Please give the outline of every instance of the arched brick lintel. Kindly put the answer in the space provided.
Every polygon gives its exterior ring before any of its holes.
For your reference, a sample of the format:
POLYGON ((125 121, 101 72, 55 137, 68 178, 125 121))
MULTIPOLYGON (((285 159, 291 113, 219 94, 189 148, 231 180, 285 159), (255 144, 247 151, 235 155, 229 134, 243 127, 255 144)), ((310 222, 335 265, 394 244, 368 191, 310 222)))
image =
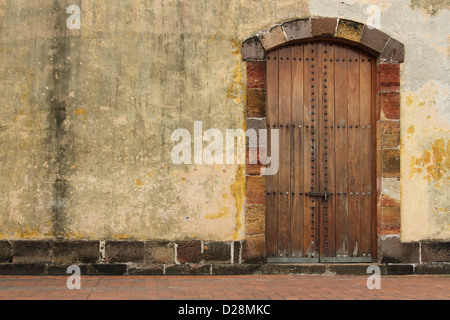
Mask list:
POLYGON ((320 18, 297 19, 273 26, 259 32, 255 35, 245 40, 242 45, 242 56, 244 61, 264 61, 267 51, 292 42, 314 39, 334 39, 352 43, 357 46, 379 57, 379 63, 402 63, 404 60, 404 45, 380 30, 368 26, 364 24, 349 20, 334 18, 320 18))

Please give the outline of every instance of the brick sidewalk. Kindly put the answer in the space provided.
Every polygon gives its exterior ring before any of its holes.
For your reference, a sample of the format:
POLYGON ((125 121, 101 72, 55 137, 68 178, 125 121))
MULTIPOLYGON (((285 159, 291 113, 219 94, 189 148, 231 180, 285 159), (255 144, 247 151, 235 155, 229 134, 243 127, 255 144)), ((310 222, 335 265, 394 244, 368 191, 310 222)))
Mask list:
POLYGON ((170 277, 82 277, 81 282, 82 289, 74 291, 68 290, 66 286, 67 277, 36 277, 24 276, 20 277, 0 276, 0 300, 106 300, 191 300, 318 300, 367 300, 371 299, 420 300, 433 300, 450 299, 450 276, 387 276, 381 278, 381 290, 368 290, 366 285, 367 277, 344 276, 235 276, 213 277, 208 276, 170 277))

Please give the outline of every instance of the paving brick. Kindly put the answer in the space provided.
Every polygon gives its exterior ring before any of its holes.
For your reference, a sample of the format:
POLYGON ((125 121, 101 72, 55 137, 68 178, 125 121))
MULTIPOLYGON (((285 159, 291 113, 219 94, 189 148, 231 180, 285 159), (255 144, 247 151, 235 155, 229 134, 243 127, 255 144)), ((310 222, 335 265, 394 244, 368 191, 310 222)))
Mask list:
POLYGON ((127 263, 131 262, 138 263, 144 263, 144 242, 134 241, 107 241, 105 248, 105 257, 107 263, 127 263))
MULTIPOLYGON (((38 300, 47 299, 132 300, 140 299, 151 300, 161 300, 165 299, 178 300, 200 299, 217 300, 237 300, 242 301, 258 299, 263 300, 332 300, 336 299, 363 300, 448 300, 449 276, 409 275, 408 277, 400 276, 381 277, 381 290, 369 290, 367 286, 368 275, 356 276, 290 275, 252 275, 243 276, 223 275, 210 275, 206 274, 210 266, 193 266, 183 265, 176 268, 202 275, 198 275, 145 277, 113 276, 104 277, 100 276, 86 277, 82 278, 82 290, 67 290, 65 277, 16 277, 12 276, 0 277, 0 300, 22 300, 29 299, 38 300)), ((401 271, 406 275, 413 270, 413 265, 402 265, 400 266, 380 266, 383 274, 390 275, 390 270, 401 271)), ((231 268, 238 269, 242 266, 217 266, 216 272, 231 268)), ((418 265, 416 271, 427 266, 418 265)), ((278 316, 290 316, 281 314, 277 311, 278 316)), ((441 267, 441 272, 445 272, 445 267, 441 267)))

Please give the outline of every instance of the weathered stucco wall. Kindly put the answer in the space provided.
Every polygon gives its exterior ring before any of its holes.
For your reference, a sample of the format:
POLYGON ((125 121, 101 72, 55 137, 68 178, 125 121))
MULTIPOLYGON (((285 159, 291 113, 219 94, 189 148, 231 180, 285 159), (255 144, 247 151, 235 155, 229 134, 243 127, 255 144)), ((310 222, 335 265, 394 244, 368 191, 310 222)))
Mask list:
MULTIPOLYGON (((241 0, 222 1, 54 0, 24 1, 0 0, 0 162, 0 239, 62 237, 72 239, 168 239, 238 240, 244 237, 245 172, 243 165, 177 166, 172 164, 171 151, 175 144, 170 138, 174 129, 185 128, 193 132, 194 121, 203 121, 203 129, 216 128, 222 130, 245 128, 245 63, 241 61, 240 44, 247 36, 281 21, 312 16, 340 17, 365 23, 368 19, 367 6, 377 3, 381 10, 381 29, 406 45, 406 58, 402 68, 401 158, 402 162, 402 235, 405 241, 450 238, 450 209, 449 74, 449 1, 370 0, 352 1, 323 0, 285 1, 241 0), (82 18, 80 30, 68 30, 65 25, 69 16, 64 8, 70 5, 80 5, 82 18)), ((393 197, 400 202, 400 193, 393 192, 393 197)))

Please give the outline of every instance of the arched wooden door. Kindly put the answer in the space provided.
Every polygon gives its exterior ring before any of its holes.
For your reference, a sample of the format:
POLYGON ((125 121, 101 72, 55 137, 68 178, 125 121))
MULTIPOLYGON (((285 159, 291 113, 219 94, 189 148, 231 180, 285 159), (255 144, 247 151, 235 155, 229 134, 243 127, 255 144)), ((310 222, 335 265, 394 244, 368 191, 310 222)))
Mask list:
POLYGON ((376 58, 357 48, 344 44, 326 42, 312 42, 285 46, 267 53, 267 125, 272 129, 279 129, 280 139, 280 169, 277 175, 267 177, 266 233, 267 255, 269 262, 372 262, 376 252, 376 131, 375 124, 376 58))

